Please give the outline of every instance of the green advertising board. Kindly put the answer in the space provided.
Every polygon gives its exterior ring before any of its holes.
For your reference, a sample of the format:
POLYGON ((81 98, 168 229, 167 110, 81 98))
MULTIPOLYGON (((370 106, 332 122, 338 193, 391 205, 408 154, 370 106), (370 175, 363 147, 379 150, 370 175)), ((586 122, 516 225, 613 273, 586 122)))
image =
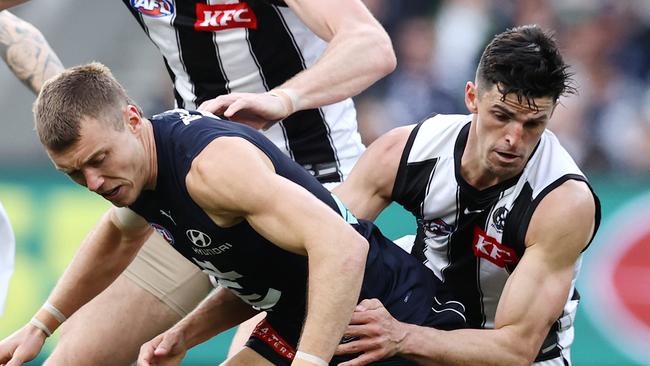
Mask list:
MULTIPOLYGON (((650 180, 627 182, 600 179, 593 182, 602 202, 603 216, 601 230, 584 257, 582 273, 577 286, 583 296, 576 323, 576 338, 572 351, 573 365, 650 365, 650 354, 644 346, 650 343, 650 180)), ((0 200, 6 208, 16 235, 17 245, 15 272, 11 280, 5 313, 0 320, 0 338, 4 338, 27 322, 44 301, 85 235, 109 206, 106 201, 68 182, 64 176, 54 173, 30 172, 3 169, 0 178, 0 200)), ((224 359, 232 330, 190 351, 182 364, 191 366, 214 365, 224 359)), ((378 225, 386 235, 394 239, 414 232, 415 223, 411 216, 399 207, 393 205, 379 217, 378 225)), ((56 341, 55 336, 46 343, 46 349, 31 365, 40 365, 56 341)))

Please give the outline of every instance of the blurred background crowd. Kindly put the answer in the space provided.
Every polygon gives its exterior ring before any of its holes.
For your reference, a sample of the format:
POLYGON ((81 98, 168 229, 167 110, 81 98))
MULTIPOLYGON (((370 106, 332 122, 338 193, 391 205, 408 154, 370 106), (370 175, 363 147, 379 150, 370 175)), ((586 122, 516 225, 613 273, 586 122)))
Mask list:
POLYGON ((566 62, 572 66, 579 94, 562 99, 550 126, 581 167, 589 173, 647 174, 650 167, 650 1, 644 0, 438 0, 410 0, 406 1, 366 0, 368 6, 391 34, 398 58, 397 70, 357 99, 362 129, 368 142, 394 126, 416 122, 431 113, 467 113, 462 100, 466 80, 472 80, 483 47, 493 35, 515 25, 535 23, 555 32, 566 62))
MULTIPOLYGON (((493 35, 515 25, 535 23, 555 32, 567 62, 572 65, 579 94, 562 99, 550 126, 586 173, 612 173, 616 176, 647 175, 650 167, 650 1, 644 0, 409 0, 405 1, 365 0, 367 5, 391 35, 398 58, 397 70, 356 98, 360 127, 365 142, 370 143, 379 135, 393 127, 416 122, 433 113, 466 113, 462 98, 465 82, 473 79, 480 52, 493 35)), ((169 81, 158 54, 119 1, 85 2, 70 0, 48 1, 35 0, 15 9, 14 13, 39 26, 66 66, 96 60, 107 63, 148 114, 172 107, 169 81)), ((32 131, 29 106, 34 97, 26 90, 21 90, 9 70, 0 74, 3 87, 0 93, 4 132, 0 136, 0 164, 15 162, 11 156, 19 155, 37 164, 45 160, 32 131)))

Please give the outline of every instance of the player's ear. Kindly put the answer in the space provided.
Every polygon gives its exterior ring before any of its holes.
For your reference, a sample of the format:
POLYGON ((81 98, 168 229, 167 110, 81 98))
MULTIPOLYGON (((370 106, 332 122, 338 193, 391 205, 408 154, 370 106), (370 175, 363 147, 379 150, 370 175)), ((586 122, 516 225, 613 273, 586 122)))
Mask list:
POLYGON ((466 106, 469 112, 474 114, 478 113, 478 90, 476 84, 470 81, 467 81, 465 89, 465 98, 464 98, 466 106))
POLYGON ((137 106, 128 104, 124 111, 124 118, 129 129, 133 132, 137 131, 140 127, 142 123, 142 117, 140 111, 137 106))

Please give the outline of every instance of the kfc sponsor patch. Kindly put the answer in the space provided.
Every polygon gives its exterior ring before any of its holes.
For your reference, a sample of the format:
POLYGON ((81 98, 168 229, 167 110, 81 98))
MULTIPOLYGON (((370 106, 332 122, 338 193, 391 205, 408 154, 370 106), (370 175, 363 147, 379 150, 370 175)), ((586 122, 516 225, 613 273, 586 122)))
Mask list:
POLYGON ((247 3, 211 5, 196 3, 196 21, 194 25, 195 30, 200 31, 217 31, 234 28, 246 28, 257 29, 257 19, 255 14, 247 3))
POLYGON ((490 236, 483 230, 479 227, 475 226, 474 231, 473 246, 472 246, 474 255, 477 257, 483 258, 493 263, 498 266, 503 268, 507 265, 516 264, 519 260, 514 250, 500 243, 494 238, 490 236))

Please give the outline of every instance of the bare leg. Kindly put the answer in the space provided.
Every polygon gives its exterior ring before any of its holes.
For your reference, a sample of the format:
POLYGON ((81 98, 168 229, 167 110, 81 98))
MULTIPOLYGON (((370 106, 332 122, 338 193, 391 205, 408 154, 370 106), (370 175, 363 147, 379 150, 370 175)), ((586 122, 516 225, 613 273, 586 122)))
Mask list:
POLYGON ((228 358, 233 356, 243 349, 247 341, 251 335, 257 324, 266 317, 266 312, 261 312, 248 320, 240 324, 231 342, 230 347, 228 353, 228 358))
POLYGON ((46 366, 93 365, 104 365, 109 366, 130 365, 137 357, 140 346, 144 343, 167 329, 182 317, 153 295, 135 284, 123 274, 106 290, 79 310, 62 326, 60 339, 55 349, 45 363, 46 366))
POLYGON ((136 360, 141 345, 166 330, 188 313, 213 289, 207 276, 173 249, 159 234, 153 234, 147 241, 127 270, 107 289, 72 316, 62 327, 59 343, 46 362, 45 366, 74 366, 97 365, 118 366, 129 365, 136 360))

